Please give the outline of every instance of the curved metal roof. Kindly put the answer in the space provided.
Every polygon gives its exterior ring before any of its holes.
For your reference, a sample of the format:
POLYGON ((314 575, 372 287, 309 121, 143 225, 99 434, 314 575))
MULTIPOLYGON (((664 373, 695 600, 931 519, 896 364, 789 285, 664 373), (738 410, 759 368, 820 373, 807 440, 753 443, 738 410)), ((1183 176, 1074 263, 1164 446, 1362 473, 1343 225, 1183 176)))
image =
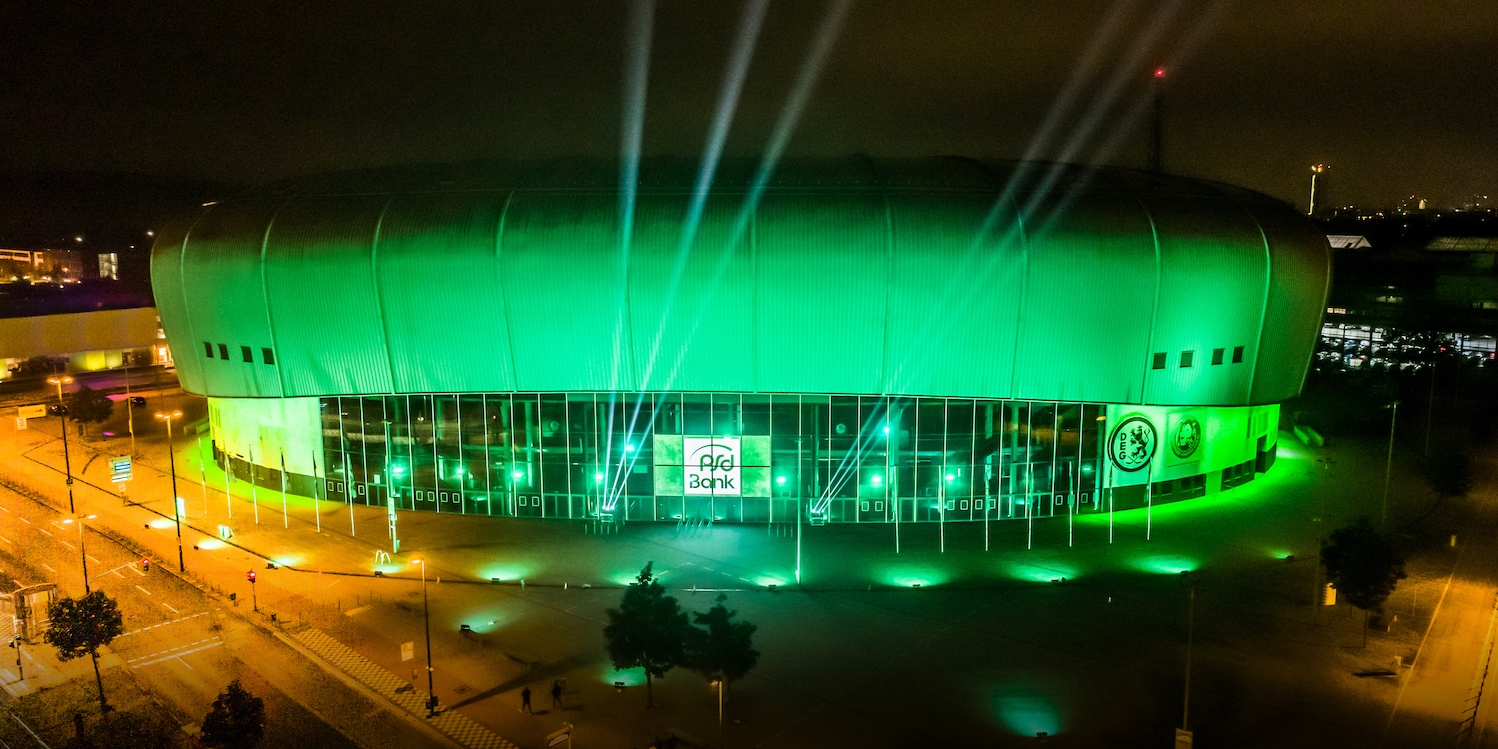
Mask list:
POLYGON ((1289 206, 1237 187, 1129 170, 953 159, 888 162, 858 158, 784 163, 760 191, 753 188, 753 163, 725 163, 702 204, 696 231, 689 233, 694 165, 671 160, 643 164, 632 227, 623 241, 617 165, 576 161, 412 167, 296 180, 211 206, 190 226, 157 235, 151 272, 160 314, 186 389, 216 397, 441 392, 656 390, 904 394, 1184 405, 1245 405, 1280 401, 1298 394, 1315 343, 1328 283, 1329 253, 1324 235, 1289 206))

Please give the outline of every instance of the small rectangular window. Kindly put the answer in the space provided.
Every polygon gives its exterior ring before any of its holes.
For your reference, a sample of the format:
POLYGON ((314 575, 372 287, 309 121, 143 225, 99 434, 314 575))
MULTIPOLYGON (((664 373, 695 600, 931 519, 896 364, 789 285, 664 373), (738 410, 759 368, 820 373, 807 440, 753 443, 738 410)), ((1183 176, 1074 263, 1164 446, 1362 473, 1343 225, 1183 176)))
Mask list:
POLYGON ((267 365, 274 365, 275 361, 274 354, 271 348, 261 348, 263 363, 267 365))
POLYGON ((1211 364, 1214 366, 1223 364, 1224 360, 1225 348, 1217 348, 1213 350, 1211 364))
POLYGON ((226 361, 229 360, 228 351, 227 345, 221 343, 217 345, 219 353, 219 358, 220 358, 226 361))
POLYGON ((1194 351, 1183 351, 1180 356, 1180 362, 1179 366, 1182 368, 1189 368, 1193 366, 1194 355, 1194 351))
POLYGON ((865 512, 869 512, 870 503, 866 501, 861 503, 861 511, 865 512))
POLYGON ((214 353, 212 344, 209 342, 204 342, 205 349, 205 353, 208 358, 214 358, 214 353))
POLYGON ((251 347, 247 346, 241 346, 241 352, 244 363, 254 363, 251 347))
POLYGON ((1238 363, 1242 363, 1244 359, 1244 346, 1238 346, 1233 348, 1232 363, 1236 364, 1238 363))
POLYGON ((1163 352, 1153 354, 1153 364, 1152 368, 1156 370, 1161 370, 1166 368, 1167 354, 1163 352))

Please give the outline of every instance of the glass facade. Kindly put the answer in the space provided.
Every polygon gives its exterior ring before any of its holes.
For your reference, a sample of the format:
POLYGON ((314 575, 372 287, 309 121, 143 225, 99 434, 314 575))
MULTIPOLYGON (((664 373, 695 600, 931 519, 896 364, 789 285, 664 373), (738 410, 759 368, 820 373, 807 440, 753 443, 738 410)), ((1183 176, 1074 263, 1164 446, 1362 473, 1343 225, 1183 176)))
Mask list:
POLYGON ((1059 402, 865 396, 600 392, 373 396, 319 398, 326 499, 382 506, 391 498, 397 508, 444 513, 615 521, 794 522, 799 510, 810 523, 956 522, 1055 516, 1108 510, 1098 491, 1107 405, 1059 402))

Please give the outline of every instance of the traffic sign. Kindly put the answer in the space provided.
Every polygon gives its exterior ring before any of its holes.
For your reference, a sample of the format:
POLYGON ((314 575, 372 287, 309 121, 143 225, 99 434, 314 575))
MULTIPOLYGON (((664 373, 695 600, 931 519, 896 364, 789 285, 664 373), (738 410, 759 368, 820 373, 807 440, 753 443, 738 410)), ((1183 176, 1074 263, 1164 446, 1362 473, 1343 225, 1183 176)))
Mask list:
POLYGON ((409 641, 401 644, 400 648, 401 656, 401 661, 410 661, 414 659, 414 641, 409 641))
POLYGON ((16 428, 18 431, 27 429, 27 418, 23 417, 16 417, 16 428))
POLYGON ((547 735, 547 747, 553 747, 565 742, 571 747, 571 731, 574 729, 573 724, 569 723, 563 723, 562 727, 547 735))
POLYGON ((21 406, 17 408, 17 416, 21 418, 42 418, 46 416, 47 412, 46 406, 41 403, 36 405, 21 406))
POLYGON ((132 462, 129 456, 110 457, 109 459, 111 474, 111 482, 118 483, 129 481, 132 476, 132 462))

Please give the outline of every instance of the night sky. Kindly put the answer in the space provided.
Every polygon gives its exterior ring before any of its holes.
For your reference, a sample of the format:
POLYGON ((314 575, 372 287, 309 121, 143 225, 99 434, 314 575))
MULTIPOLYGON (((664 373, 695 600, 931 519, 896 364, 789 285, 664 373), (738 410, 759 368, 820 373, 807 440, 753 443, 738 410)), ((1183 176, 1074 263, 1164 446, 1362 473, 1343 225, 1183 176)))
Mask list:
MULTIPOLYGON (((1164 161, 1167 171, 1233 182, 1303 204, 1311 163, 1330 163, 1324 203, 1390 206, 1411 193, 1453 206, 1472 193, 1498 194, 1498 1, 1475 0, 1439 3, 1278 0, 1234 2, 956 2, 864 0, 849 13, 786 151, 793 155, 960 155, 1016 158, 1026 154, 1142 167, 1146 162, 1147 116, 1148 79, 1156 65, 1168 64, 1164 161), (1034 147, 1046 116, 1093 45, 1094 63, 1046 140, 1034 147)), ((15 170, 121 172, 239 184, 340 169, 418 161, 619 153, 628 6, 625 2, 319 2, 7 3, 0 10, 0 166, 15 170)), ((656 7, 643 141, 645 154, 700 155, 743 6, 737 2, 664 2, 656 7)), ((775 0, 769 7, 727 146, 730 154, 761 154, 828 4, 806 0, 775 0)))

